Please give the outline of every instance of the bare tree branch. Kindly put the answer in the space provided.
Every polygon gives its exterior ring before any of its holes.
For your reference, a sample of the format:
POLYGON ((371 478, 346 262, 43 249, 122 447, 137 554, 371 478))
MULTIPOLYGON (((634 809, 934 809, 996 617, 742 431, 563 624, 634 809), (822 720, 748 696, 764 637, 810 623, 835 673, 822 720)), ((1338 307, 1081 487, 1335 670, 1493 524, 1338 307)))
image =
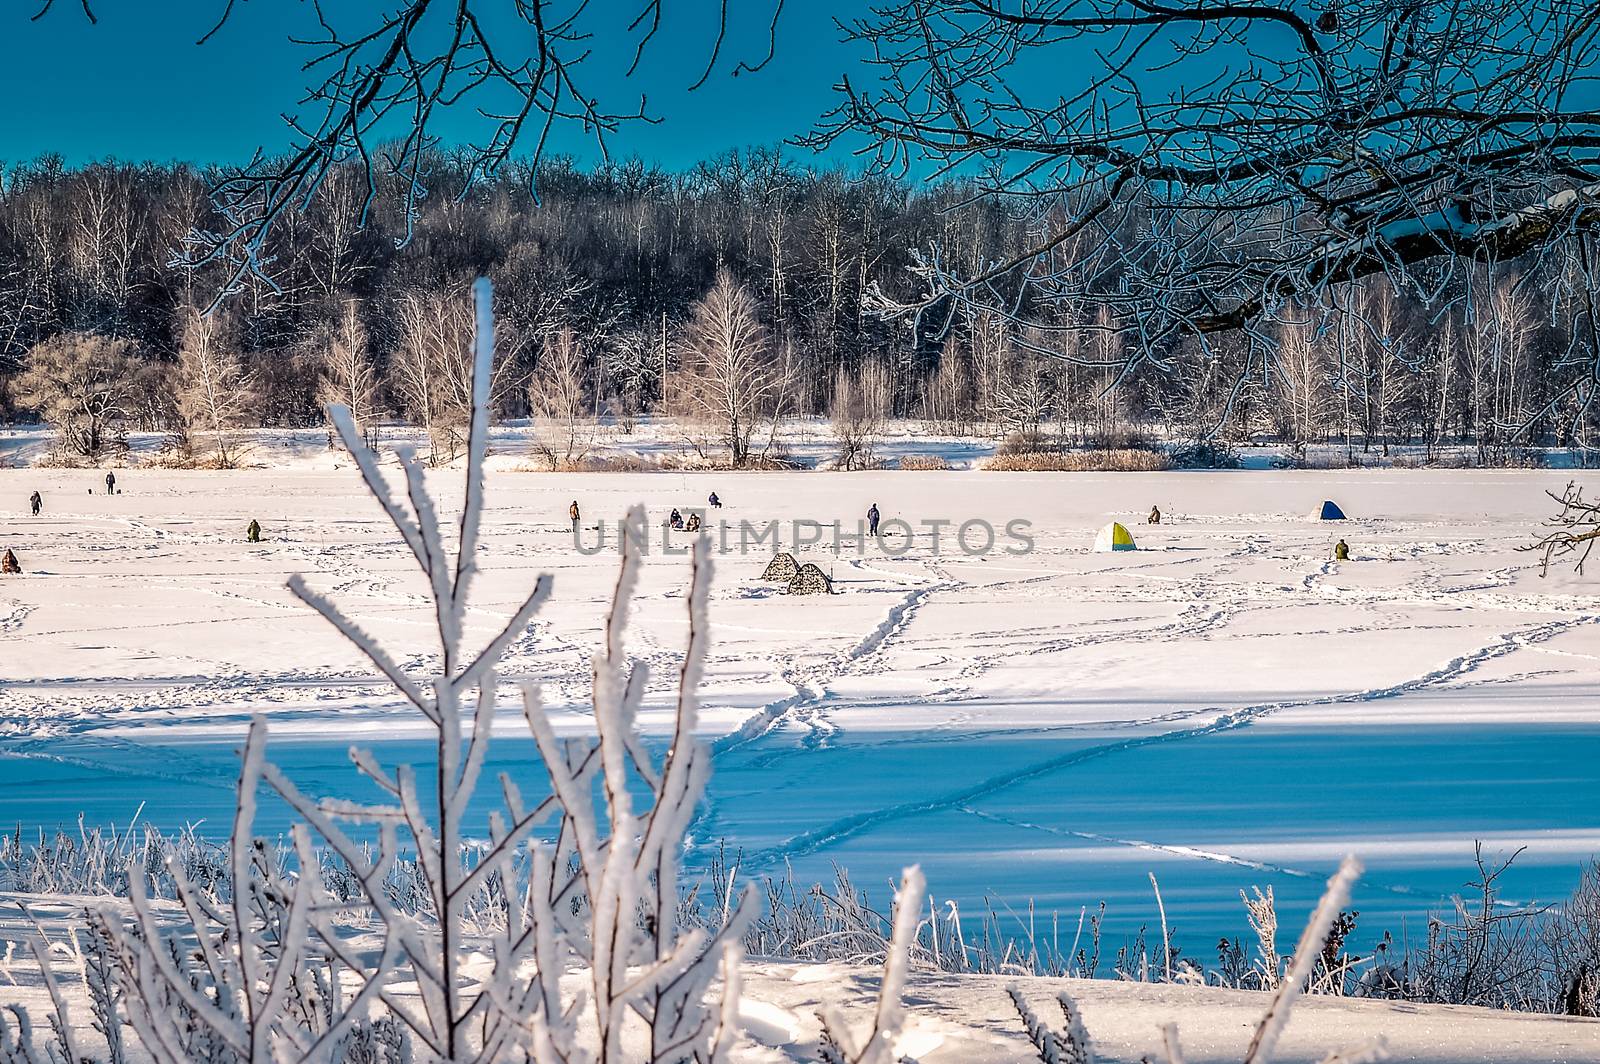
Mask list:
POLYGON ((1088 302, 1109 306, 1132 363, 1166 360, 1183 338, 1244 331, 1272 345, 1266 325, 1327 299, 1331 289, 1374 274, 1416 291, 1419 268, 1448 270, 1455 260, 1493 262, 1542 253, 1600 225, 1600 111, 1592 108, 1593 62, 1600 49, 1600 8, 1580 0, 1469 0, 1441 6, 1414 0, 1345 0, 1313 15, 1302 6, 1268 0, 1179 4, 1140 0, 893 0, 842 26, 847 38, 870 52, 874 82, 841 80, 839 105, 806 141, 819 149, 849 142, 886 171, 972 172, 985 194, 1013 203, 1032 221, 1036 239, 1019 254, 976 271, 949 266, 931 251, 914 268, 922 289, 913 299, 878 298, 877 312, 895 316, 985 308, 1048 327, 1061 307, 1088 302), (1049 71, 1086 71, 1069 97, 1049 71))

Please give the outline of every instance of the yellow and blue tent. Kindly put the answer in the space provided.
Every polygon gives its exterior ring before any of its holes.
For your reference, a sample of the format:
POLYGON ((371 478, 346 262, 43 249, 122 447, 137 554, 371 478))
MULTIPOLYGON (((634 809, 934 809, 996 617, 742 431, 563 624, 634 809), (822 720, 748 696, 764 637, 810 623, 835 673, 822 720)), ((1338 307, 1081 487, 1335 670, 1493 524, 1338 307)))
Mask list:
POLYGON ((1136 550, 1137 546, 1129 531, 1121 523, 1111 522, 1102 528, 1098 534, 1094 546, 1094 551, 1101 552, 1136 550))

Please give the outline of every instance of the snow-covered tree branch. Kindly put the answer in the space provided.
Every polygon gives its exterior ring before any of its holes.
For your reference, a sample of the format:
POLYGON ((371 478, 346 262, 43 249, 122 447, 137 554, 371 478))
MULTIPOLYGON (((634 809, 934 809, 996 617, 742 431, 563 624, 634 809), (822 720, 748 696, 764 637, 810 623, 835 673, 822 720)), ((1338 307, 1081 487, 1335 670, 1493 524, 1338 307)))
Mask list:
POLYGON ((941 314, 974 303, 1047 324, 1063 301, 1091 299, 1111 307, 1134 361, 1167 359, 1181 337, 1256 330, 1294 304, 1318 304, 1332 288, 1378 273, 1400 288, 1431 286, 1459 260, 1503 262, 1548 251, 1600 223, 1600 114, 1582 89, 1600 42, 1600 13, 1582 0, 1473 1, 1459 4, 1350 0, 1319 6, 1279 2, 1167 4, 1125 0, 955 0, 938 4, 891 2, 848 24, 849 37, 873 50, 873 79, 843 79, 839 106, 811 138, 818 146, 865 141, 880 166, 893 170, 981 172, 982 191, 1032 214, 1036 238, 1017 254, 970 271, 928 254, 917 268, 925 289, 914 301, 883 299, 883 310, 941 314), (1043 72, 1070 67, 1086 72, 1067 90, 1043 72))

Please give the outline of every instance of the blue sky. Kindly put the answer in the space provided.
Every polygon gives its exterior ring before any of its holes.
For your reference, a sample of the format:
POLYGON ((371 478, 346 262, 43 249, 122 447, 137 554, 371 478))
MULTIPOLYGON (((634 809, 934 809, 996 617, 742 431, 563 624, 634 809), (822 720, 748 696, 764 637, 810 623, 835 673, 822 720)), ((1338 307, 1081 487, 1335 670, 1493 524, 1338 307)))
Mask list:
MULTIPOLYGON (((76 0, 57 0, 54 11, 38 22, 27 21, 35 3, 7 5, 0 43, 0 86, 11 105, 0 111, 0 161, 9 163, 57 152, 73 163, 108 157, 149 161, 240 162, 260 147, 282 148, 289 136, 280 114, 297 106, 306 82, 298 67, 310 53, 288 42, 290 32, 310 33, 309 5, 297 0, 243 0, 222 32, 202 47, 195 43, 221 12, 224 0, 93 0, 99 25, 88 25, 76 0)), ((764 0, 732 0, 729 38, 717 73, 697 92, 686 91, 703 70, 715 33, 715 0, 682 0, 664 5, 670 14, 636 74, 625 81, 618 76, 632 50, 599 53, 587 80, 619 110, 633 109, 644 92, 660 125, 633 124, 610 143, 613 151, 680 169, 728 148, 773 144, 805 130, 833 101, 832 87, 851 60, 831 21, 831 13, 851 7, 845 0, 790 0, 783 9, 777 57, 760 73, 728 77, 737 60, 764 56, 771 9, 764 0)), ((595 0, 594 10, 616 20, 618 38, 639 7, 638 0, 595 0)), ((481 130, 475 114, 451 115, 439 130, 446 139, 467 140, 481 130)), ((558 139, 555 149, 593 158, 592 144, 575 135, 558 139)), ((333 0, 331 10, 372 3, 377 0, 333 0)))

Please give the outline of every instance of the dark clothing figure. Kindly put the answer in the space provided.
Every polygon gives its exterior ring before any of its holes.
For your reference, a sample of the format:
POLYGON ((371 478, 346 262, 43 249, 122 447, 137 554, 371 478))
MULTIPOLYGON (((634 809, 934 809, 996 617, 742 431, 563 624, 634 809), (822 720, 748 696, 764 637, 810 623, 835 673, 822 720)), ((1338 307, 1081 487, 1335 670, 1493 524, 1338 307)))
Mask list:
POLYGON ((1338 561, 1350 561, 1348 544, 1342 539, 1336 543, 1334 550, 1334 558, 1338 561))
POLYGON ((670 512, 669 525, 672 529, 678 530, 682 530, 684 526, 684 522, 679 510, 675 508, 670 512))
POLYGON ((1161 514, 1158 508, 1153 506, 1146 523, 1153 525, 1159 525, 1161 521, 1161 514))
POLYGON ((258 521, 253 518, 247 527, 246 536, 247 542, 254 543, 259 543, 261 540, 261 529, 258 521))
POLYGON ((690 532, 698 532, 701 528, 701 519, 699 513, 691 513, 687 521, 686 530, 690 532))
POLYGON ((30 504, 32 515, 37 516, 41 513, 42 507, 42 497, 36 490, 30 497, 30 504))
POLYGON ((14 552, 8 548, 0 558, 0 573, 7 574, 21 574, 22 570, 14 552))
POLYGON ((114 472, 108 471, 105 479, 107 495, 115 494, 115 486, 116 480, 114 472))
POLYGON ((718 496, 714 491, 708 496, 708 501, 711 507, 716 508, 721 508, 722 504, 718 496))
POLYGON ((878 508, 874 502, 870 507, 866 515, 868 524, 869 534, 877 537, 879 528, 880 513, 878 508))
POLYGON ((577 533, 579 529, 580 517, 580 511, 578 503, 574 500, 569 509, 569 515, 571 520, 573 532, 577 533))

